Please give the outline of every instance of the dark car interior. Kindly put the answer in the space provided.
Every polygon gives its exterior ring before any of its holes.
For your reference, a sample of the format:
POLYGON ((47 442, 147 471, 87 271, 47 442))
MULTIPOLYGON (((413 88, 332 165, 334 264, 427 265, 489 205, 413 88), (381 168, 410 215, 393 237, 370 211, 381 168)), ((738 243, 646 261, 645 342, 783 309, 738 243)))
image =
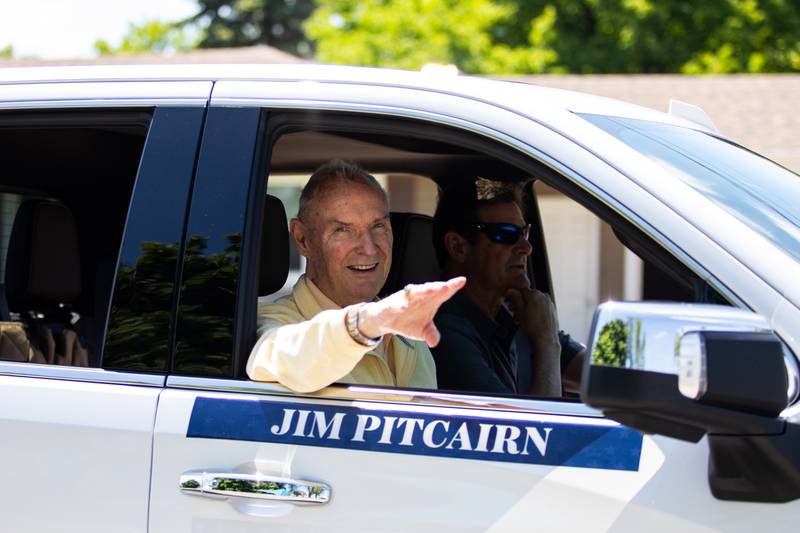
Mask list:
POLYGON ((149 113, 138 111, 113 113, 77 111, 53 112, 44 113, 31 112, 5 113, 0 120, 0 230, 3 264, 3 286, 0 296, 0 318, 4 325, 4 334, 0 342, 0 359, 77 366, 99 366, 104 329, 126 215, 147 130, 149 113), (22 324, 27 330, 28 346, 17 328, 22 324))

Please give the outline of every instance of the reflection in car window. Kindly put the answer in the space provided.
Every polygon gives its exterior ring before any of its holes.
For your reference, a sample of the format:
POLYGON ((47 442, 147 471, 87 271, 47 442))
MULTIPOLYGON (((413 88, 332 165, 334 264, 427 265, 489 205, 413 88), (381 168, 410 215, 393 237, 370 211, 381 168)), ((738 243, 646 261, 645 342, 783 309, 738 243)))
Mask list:
POLYGON ((633 119, 583 114, 583 118, 613 135, 666 169, 685 183, 706 196, 740 220, 794 257, 800 260, 800 177, 771 161, 732 143, 703 132, 672 125, 633 119))

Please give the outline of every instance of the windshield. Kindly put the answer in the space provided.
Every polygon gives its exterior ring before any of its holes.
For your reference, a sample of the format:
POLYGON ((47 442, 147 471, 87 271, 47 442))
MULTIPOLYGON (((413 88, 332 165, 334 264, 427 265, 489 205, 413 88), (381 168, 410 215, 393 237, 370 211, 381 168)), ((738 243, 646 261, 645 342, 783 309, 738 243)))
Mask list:
POLYGON ((601 128, 646 156, 699 192, 703 194, 796 259, 800 261, 800 177, 784 168, 744 148, 706 133, 678 126, 634 119, 582 114, 582 118, 601 128))

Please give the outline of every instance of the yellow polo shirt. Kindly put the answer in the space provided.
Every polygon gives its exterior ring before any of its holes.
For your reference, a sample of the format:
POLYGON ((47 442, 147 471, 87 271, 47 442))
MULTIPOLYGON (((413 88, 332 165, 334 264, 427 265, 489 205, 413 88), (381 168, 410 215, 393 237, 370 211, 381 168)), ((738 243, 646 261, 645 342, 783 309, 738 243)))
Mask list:
POLYGON ((432 389, 436 388, 436 373, 434 360, 426 344, 420 341, 412 341, 396 335, 386 335, 378 345, 371 349, 354 341, 346 330, 345 317, 348 308, 341 308, 326 296, 303 274, 293 288, 292 294, 267 305, 258 306, 258 340, 249 357, 247 365, 247 375, 254 381, 276 381, 293 390, 300 392, 316 391, 336 382, 369 385, 377 385, 432 389))

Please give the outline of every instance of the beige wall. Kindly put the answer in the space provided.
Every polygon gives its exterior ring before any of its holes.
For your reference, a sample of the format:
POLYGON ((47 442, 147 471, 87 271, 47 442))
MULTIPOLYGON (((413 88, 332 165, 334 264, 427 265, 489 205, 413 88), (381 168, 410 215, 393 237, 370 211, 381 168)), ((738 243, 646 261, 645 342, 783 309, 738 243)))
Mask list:
POLYGON ((427 178, 410 175, 388 175, 386 179, 387 191, 390 201, 390 210, 397 212, 413 212, 433 215, 435 211, 438 197, 438 191, 435 182, 427 178))
POLYGON ((592 214, 568 198, 561 195, 550 194, 540 198, 539 204, 559 319, 559 326, 579 341, 586 342, 594 310, 598 302, 598 291, 600 284, 600 221, 592 214))
POLYGON ((636 300, 642 297, 642 261, 623 246, 613 233, 611 227, 585 208, 562 194, 537 182, 536 189, 558 310, 560 327, 581 342, 586 342, 596 305, 609 300, 636 300))

